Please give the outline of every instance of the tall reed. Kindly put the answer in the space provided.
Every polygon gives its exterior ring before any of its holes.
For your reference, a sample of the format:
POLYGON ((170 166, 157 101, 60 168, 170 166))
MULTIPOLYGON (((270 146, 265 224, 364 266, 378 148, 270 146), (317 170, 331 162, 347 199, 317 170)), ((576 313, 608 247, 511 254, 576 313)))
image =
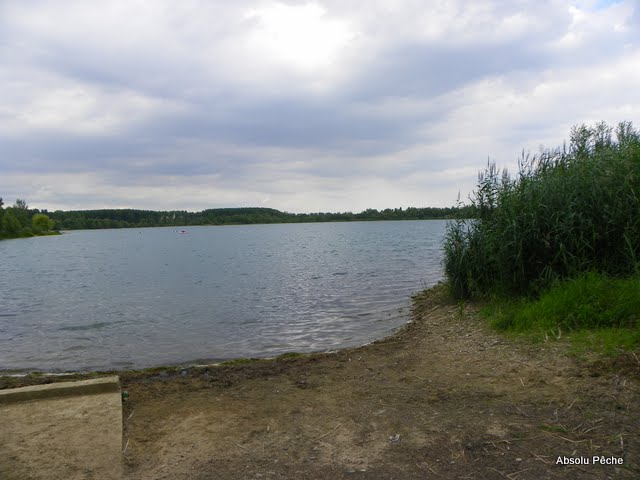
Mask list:
POLYGON ((459 220, 449 223, 444 242, 444 269, 453 294, 458 298, 481 297, 493 295, 527 295, 539 292, 558 279, 573 277, 592 270, 615 276, 622 276, 638 273, 640 257, 640 132, 634 129, 630 122, 621 122, 615 130, 602 121, 592 127, 584 125, 572 127, 570 145, 544 150, 533 156, 522 154, 517 176, 513 179, 506 170, 500 172, 492 162, 479 175, 478 186, 471 198, 474 220, 459 220))

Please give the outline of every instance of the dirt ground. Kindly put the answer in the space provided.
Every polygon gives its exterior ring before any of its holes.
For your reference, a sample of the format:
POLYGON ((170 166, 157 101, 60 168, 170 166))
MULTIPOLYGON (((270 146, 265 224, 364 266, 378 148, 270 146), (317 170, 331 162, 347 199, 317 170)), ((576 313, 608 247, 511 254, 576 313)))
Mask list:
MULTIPOLYGON (((122 387, 130 394, 123 411, 124 477, 130 479, 511 479, 640 479, 640 353, 628 353, 613 359, 575 358, 567 355, 567 345, 558 341, 536 344, 510 340, 491 331, 478 316, 475 307, 462 308, 447 303, 441 289, 433 289, 414 298, 413 321, 392 337, 363 347, 330 353, 207 367, 176 368, 120 373, 122 387), (622 465, 593 465, 594 456, 622 465), (582 461, 574 465, 557 464, 558 457, 582 461)), ((1 378, 0 388, 18 385, 1 378)))
POLYGON ((96 393, 89 395, 70 395, 34 400, 0 404, 0 480, 6 480, 76 480, 120 480, 122 476, 121 454, 122 424, 121 400, 118 390, 106 393, 96 393))
POLYGON ((152 373, 121 375, 121 382, 129 394, 124 413, 125 477, 133 479, 419 479, 429 478, 474 479, 569 479, 640 478, 640 362, 633 352, 611 360, 579 359, 566 356, 567 345, 556 341, 534 345, 511 341, 487 329, 473 308, 447 304, 438 289, 419 295, 414 302, 414 321, 390 338, 362 347, 326 354, 215 367, 163 370, 152 373), (590 462, 576 465, 556 464, 560 456, 590 462), (593 465, 593 456, 619 462, 623 465, 593 465))

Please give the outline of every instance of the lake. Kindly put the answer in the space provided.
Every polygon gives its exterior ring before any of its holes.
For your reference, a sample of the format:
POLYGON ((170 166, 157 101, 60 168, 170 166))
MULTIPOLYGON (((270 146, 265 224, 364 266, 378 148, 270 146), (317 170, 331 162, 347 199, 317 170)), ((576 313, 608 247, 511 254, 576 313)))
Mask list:
POLYGON ((72 231, 59 236, 0 241, 0 370, 35 371, 62 371, 140 368, 170 364, 198 363, 243 357, 271 357, 287 352, 325 351, 362 344, 387 336, 409 320, 411 294, 436 283, 442 278, 441 247, 446 221, 402 221, 191 227, 72 231))

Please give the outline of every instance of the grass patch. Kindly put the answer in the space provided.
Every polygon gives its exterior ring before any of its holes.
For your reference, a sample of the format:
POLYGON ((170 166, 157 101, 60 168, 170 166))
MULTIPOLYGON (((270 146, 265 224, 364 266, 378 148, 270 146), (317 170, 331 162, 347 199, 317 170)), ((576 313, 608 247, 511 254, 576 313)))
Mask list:
POLYGON ((611 355, 618 353, 622 350, 632 350, 640 347, 640 277, 636 276, 629 278, 613 278, 594 272, 589 272, 574 279, 557 282, 537 299, 522 298, 515 300, 494 299, 482 310, 482 314, 489 319, 493 327, 502 331, 528 335, 538 340, 569 338, 574 352, 579 353, 589 350, 611 355))
POLYGON ((622 351, 630 351, 637 350, 640 345, 640 328, 621 328, 617 329, 600 329, 592 331, 580 331, 572 333, 570 337, 572 344, 571 352, 575 355, 581 355, 588 352, 599 352, 608 356, 613 356, 618 354, 622 351))

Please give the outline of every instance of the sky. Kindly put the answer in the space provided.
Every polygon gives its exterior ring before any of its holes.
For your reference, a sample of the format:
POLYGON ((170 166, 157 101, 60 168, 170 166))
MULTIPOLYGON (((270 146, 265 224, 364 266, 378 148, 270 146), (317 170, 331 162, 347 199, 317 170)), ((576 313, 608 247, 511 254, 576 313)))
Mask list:
POLYGON ((488 159, 514 171, 521 153, 562 145, 574 124, 629 121, 640 127, 640 0, 555 0, 418 0, 216 1, 0 0, 0 195, 8 206, 21 197, 33 208, 53 210, 119 208, 196 211, 208 208, 262 206, 291 212, 348 211, 405 207, 449 206, 469 198, 488 159))

